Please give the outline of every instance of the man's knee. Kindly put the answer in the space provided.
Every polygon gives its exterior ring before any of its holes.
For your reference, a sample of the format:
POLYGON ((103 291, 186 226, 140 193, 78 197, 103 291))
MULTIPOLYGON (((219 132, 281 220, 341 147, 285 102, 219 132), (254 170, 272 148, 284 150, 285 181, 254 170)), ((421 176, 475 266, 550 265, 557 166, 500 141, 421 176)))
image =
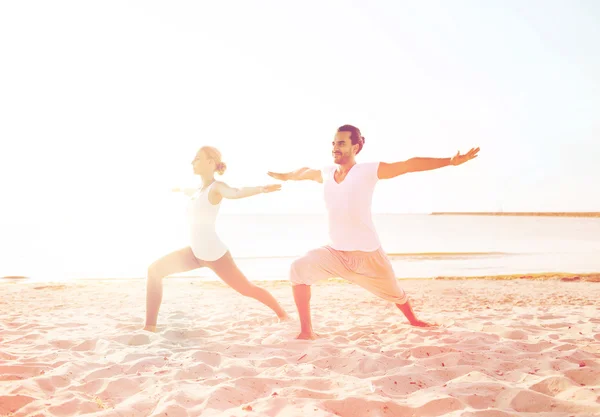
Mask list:
POLYGON ((375 281, 371 280, 365 281, 354 281, 376 296, 387 301, 389 301, 399 306, 404 304, 408 301, 408 297, 405 291, 399 286, 396 278, 392 276, 386 278, 382 278, 375 281))
POLYGON ((310 278, 310 261, 306 255, 293 261, 290 267, 289 276, 290 281, 293 285, 306 284, 310 284, 309 280, 310 278))

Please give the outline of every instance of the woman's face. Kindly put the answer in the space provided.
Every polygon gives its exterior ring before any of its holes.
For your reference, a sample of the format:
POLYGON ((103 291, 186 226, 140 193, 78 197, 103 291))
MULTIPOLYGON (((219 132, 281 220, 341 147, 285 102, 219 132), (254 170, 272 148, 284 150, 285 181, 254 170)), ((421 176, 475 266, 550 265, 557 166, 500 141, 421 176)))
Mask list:
POLYGON ((209 174, 214 172, 215 168, 215 164, 213 160, 209 158, 203 150, 199 150, 196 155, 192 162, 194 174, 198 175, 209 174))

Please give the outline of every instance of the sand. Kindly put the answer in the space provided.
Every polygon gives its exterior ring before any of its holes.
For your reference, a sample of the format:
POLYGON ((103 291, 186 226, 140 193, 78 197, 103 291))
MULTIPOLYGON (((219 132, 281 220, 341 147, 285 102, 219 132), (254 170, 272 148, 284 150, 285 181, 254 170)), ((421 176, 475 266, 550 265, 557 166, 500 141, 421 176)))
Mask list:
MULTIPOLYGON (((299 322, 277 323, 270 311, 255 301, 236 294, 222 285, 185 279, 168 279, 156 334, 143 332, 145 285, 142 280, 80 281, 64 284, 2 282, 0 290, 0 416, 307 416, 466 416, 489 417, 520 416, 600 416, 600 287, 599 283, 526 280, 410 280, 402 282, 421 318, 441 322, 440 329, 411 328, 395 307, 350 284, 331 282, 313 288, 313 311, 316 330, 323 337, 315 341, 295 341, 299 322)), ((291 314, 296 317, 291 291, 286 282, 265 284, 291 314)))

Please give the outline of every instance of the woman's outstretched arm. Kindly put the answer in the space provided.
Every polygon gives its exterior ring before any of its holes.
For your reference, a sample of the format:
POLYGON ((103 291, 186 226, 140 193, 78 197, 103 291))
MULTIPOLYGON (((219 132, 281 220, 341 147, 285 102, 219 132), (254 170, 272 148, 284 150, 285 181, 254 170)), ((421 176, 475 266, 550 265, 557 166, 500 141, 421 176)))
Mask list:
POLYGON ((215 184, 214 188, 223 198, 230 199, 237 199, 244 198, 264 193, 268 193, 278 191, 282 188, 280 184, 271 184, 263 186, 249 187, 243 187, 237 188, 231 187, 225 183, 220 181, 215 184))
POLYGON ((175 187, 170 190, 173 192, 180 192, 184 194, 189 197, 193 195, 197 190, 198 192, 198 188, 187 188, 175 187))

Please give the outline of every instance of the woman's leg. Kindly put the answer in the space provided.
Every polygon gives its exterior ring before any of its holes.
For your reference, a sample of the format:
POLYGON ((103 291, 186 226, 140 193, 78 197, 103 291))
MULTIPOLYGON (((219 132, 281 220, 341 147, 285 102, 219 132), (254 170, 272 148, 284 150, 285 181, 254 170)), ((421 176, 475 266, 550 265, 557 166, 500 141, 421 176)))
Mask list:
POLYGON ((168 254, 159 259, 150 265, 148 269, 147 282, 146 313, 146 321, 144 330, 155 331, 158 314, 162 299, 162 279, 167 276, 172 274, 185 272, 205 266, 202 261, 198 260, 194 255, 190 247, 187 247, 168 254))
POLYGON ((287 319, 287 314, 271 294, 266 290, 251 283, 238 268, 230 253, 229 251, 225 255, 216 261, 207 262, 207 266, 210 268, 227 284, 242 295, 253 298, 262 303, 274 311, 280 319, 287 319))

